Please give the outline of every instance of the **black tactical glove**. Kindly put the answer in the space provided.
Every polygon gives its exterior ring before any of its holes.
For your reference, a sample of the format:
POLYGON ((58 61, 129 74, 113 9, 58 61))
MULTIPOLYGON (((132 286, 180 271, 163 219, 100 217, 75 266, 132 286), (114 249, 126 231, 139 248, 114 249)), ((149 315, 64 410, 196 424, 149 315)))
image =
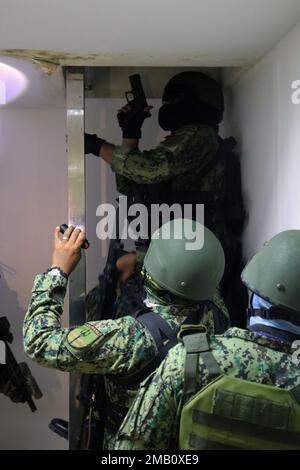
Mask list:
POLYGON ((123 138, 127 138, 138 139, 141 137, 141 128, 145 119, 151 116, 150 112, 142 110, 137 110, 131 109, 128 105, 121 108, 118 113, 117 117, 119 125, 122 129, 123 133, 123 138))
POLYGON ((89 134, 85 133, 84 138, 84 150, 85 154, 89 154, 90 153, 98 157, 99 157, 101 146, 106 142, 105 140, 100 138, 95 134, 89 134))

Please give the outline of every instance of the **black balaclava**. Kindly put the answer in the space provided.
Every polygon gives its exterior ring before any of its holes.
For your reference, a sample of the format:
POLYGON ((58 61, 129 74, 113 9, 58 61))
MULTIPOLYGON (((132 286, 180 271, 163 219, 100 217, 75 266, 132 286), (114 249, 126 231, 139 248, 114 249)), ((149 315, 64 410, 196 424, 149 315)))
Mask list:
POLYGON ((197 124, 206 124, 218 130, 219 119, 218 112, 214 107, 204 102, 199 101, 194 90, 187 87, 175 85, 166 86, 162 99, 163 103, 159 111, 159 125, 163 130, 173 132, 184 125, 197 124))

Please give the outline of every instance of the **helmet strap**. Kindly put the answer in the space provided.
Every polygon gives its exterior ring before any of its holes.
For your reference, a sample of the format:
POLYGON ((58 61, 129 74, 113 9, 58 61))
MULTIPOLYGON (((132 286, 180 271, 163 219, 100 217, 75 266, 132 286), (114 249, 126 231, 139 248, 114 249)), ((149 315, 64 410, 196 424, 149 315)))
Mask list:
POLYGON ((294 312, 288 310, 278 306, 274 306, 269 309, 259 308, 247 308, 247 316, 248 320, 251 316, 259 316, 259 317, 271 320, 277 320, 279 319, 291 322, 295 325, 300 326, 300 313, 294 312))

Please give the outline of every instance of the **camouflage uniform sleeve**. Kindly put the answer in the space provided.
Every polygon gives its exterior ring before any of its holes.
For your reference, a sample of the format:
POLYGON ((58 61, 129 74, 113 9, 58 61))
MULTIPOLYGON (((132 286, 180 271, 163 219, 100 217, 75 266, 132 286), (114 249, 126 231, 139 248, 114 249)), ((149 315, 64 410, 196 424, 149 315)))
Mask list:
MULTIPOLYGON (((141 151, 137 148, 135 149, 126 149, 121 146, 117 146, 114 151, 111 168, 115 173, 124 177, 131 181, 140 184, 148 184, 161 182, 170 178, 170 157, 172 157, 169 151, 160 146, 155 149, 147 151, 141 151)), ((121 183, 124 184, 124 180, 118 179, 118 190, 124 193, 124 185, 122 188, 121 183)))
POLYGON ((88 373, 113 374, 120 374, 133 373, 150 360, 156 352, 156 348, 150 335, 139 323, 129 316, 114 320, 108 320, 88 322, 78 327, 62 328, 60 322, 60 317, 63 311, 63 305, 67 281, 61 276, 38 275, 35 280, 33 288, 31 301, 25 317, 23 331, 25 352, 30 358, 41 365, 68 371, 76 371, 88 373))
MULTIPOLYGON (((154 149, 146 151, 141 151, 137 148, 132 149, 121 146, 117 146, 114 151, 111 168, 117 175, 139 184, 149 184, 158 183, 186 173, 188 168, 189 172, 198 171, 202 164, 206 161, 207 157, 216 151, 218 146, 218 140, 215 132, 207 126, 184 126, 169 136, 159 145, 154 149)), ((120 187, 125 183, 124 179, 119 180, 119 188, 120 192, 124 192, 126 186, 120 187)))
POLYGON ((115 449, 120 450, 173 450, 178 449, 178 443, 181 402, 184 378, 183 379, 184 363, 184 350, 181 344, 172 349, 165 360, 156 371, 142 383, 137 396, 124 421, 121 427, 116 440, 115 449))

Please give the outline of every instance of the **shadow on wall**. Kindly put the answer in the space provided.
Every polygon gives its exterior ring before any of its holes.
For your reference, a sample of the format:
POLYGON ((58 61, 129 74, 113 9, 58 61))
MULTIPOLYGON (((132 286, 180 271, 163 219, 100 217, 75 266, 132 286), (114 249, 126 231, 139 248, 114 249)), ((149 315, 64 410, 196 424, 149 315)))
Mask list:
MULTIPOLYGON (((9 288, 6 280, 6 276, 13 277, 11 276, 16 276, 17 272, 14 268, 5 264, 0 262, 0 315, 7 318, 10 324, 11 330, 15 339, 20 336, 17 330, 20 329, 21 321, 24 317, 25 313, 21 307, 19 303, 18 296, 17 292, 9 288)), ((15 340, 14 343, 14 352, 17 348, 20 351, 24 351, 21 343, 15 340)))
POLYGON ((0 316, 6 316, 10 324, 14 339, 11 347, 15 356, 17 361, 20 362, 25 359, 28 364, 40 387, 43 392, 47 391, 47 399, 51 402, 55 402, 55 393, 62 388, 61 383, 55 371, 47 371, 52 376, 50 381, 39 377, 39 373, 41 367, 32 362, 24 353, 23 344, 23 332, 22 334, 23 321, 26 311, 20 307, 17 292, 9 288, 6 277, 12 276, 16 276, 17 272, 14 268, 0 262, 0 316))
POLYGON ((25 310, 21 308, 17 292, 9 287, 13 280, 12 277, 20 275, 15 269, 0 262, 0 316, 6 316, 11 325, 11 331, 14 337, 11 347, 18 363, 25 360, 29 367, 43 394, 42 398, 34 401, 37 407, 37 411, 32 413, 26 403, 14 403, 6 396, 0 393, 0 449, 5 450, 26 449, 66 449, 66 442, 48 429, 49 421, 58 415, 66 420, 68 411, 61 404, 65 402, 63 394, 66 388, 65 375, 61 372, 44 368, 36 364, 26 357, 23 348, 22 329, 25 310), (62 397, 62 403, 57 401, 58 396, 62 397))

